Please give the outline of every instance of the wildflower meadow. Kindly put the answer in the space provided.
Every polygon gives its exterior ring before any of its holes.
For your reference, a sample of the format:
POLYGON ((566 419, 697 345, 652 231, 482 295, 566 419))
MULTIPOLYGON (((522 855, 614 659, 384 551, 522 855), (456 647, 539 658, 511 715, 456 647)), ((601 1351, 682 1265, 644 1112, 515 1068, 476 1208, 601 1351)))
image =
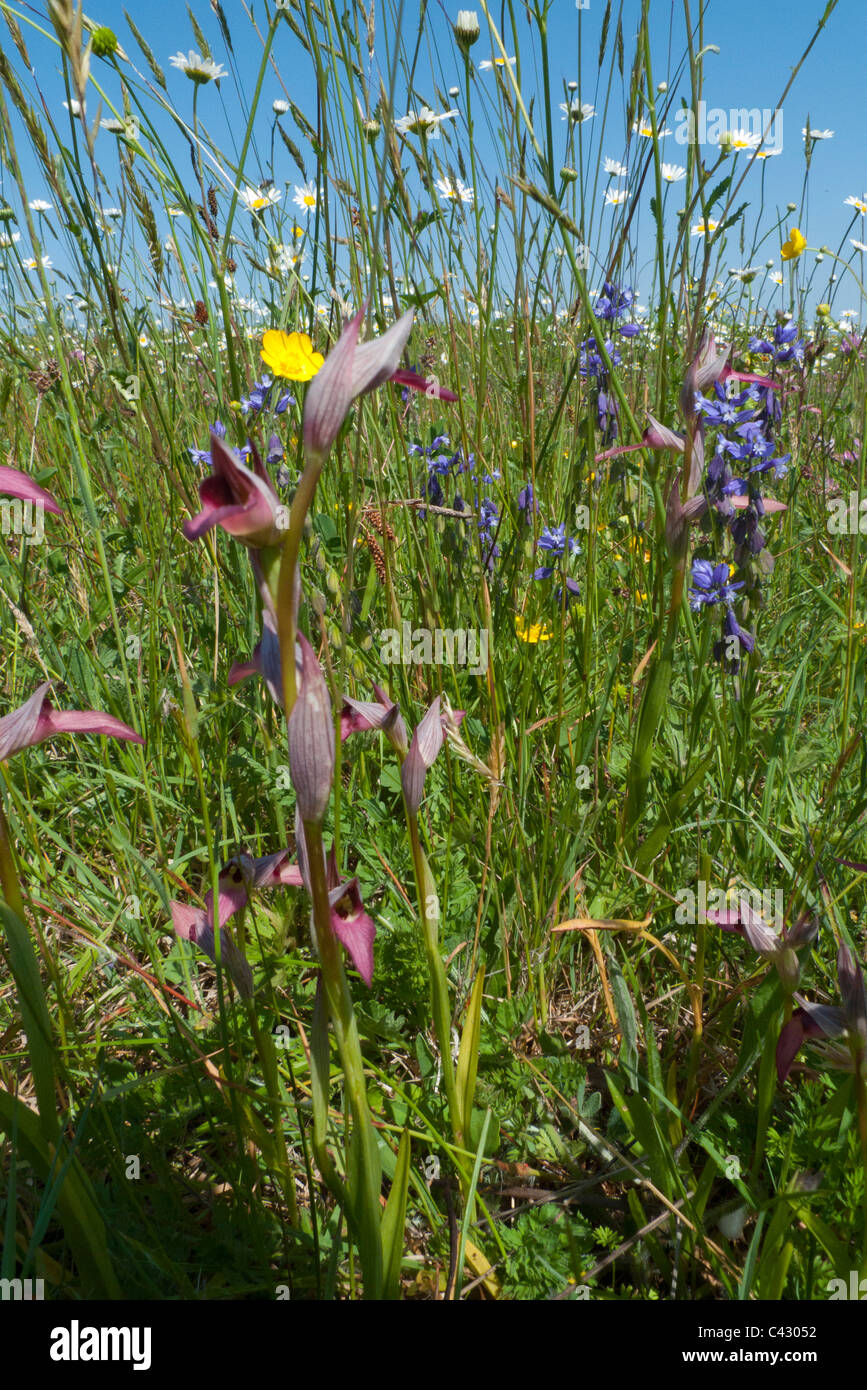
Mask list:
POLYGON ((194 0, 187 6, 0 0, 0 1312, 9 1298, 64 1306, 78 1321, 51 1344, 54 1361, 100 1359, 87 1303, 116 1300, 112 1323, 147 1322, 121 1305, 296 1301, 560 1301, 729 1307, 769 1355, 809 1360, 810 1341, 767 1340, 764 1323, 814 1325, 813 1305, 867 1297, 867 551, 867 398, 863 336, 867 198, 857 102, 833 64, 862 61, 867 21, 857 0, 749 6, 739 0, 507 0, 469 10, 388 0, 194 0))

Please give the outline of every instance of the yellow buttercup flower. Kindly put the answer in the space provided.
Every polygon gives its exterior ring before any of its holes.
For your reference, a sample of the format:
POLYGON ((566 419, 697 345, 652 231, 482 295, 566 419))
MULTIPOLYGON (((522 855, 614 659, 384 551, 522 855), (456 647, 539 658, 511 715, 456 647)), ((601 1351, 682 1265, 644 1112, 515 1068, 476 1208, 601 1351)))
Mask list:
POLYGON ((781 256, 783 260, 795 259, 801 255, 806 248, 807 242, 803 235, 797 227, 792 227, 790 231, 789 239, 783 243, 781 250, 781 256))
POLYGON ((290 333, 272 329, 263 334, 261 358, 275 376, 301 382, 311 380, 323 365, 324 357, 320 353, 313 351, 311 340, 306 334, 296 332, 290 333))
POLYGON ((521 614, 515 614, 515 625, 517 635, 522 641, 533 644, 550 640, 553 635, 546 624, 541 623, 526 625, 521 614))

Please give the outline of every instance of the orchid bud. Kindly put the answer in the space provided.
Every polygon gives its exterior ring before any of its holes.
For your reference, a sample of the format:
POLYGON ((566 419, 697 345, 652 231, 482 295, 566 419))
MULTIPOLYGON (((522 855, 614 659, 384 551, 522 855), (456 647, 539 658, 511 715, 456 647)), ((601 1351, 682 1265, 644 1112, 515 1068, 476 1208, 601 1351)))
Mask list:
POLYGON ((307 639, 299 633, 298 639, 302 652, 302 678, 300 690, 288 721, 288 740, 291 779, 296 793, 296 804, 302 821, 321 825, 330 796, 334 772, 334 732, 329 694, 322 670, 307 639))
POLYGON ((854 955, 847 945, 841 942, 837 957, 837 972, 847 1029, 851 1035, 858 1038, 862 1047, 867 1041, 867 989, 863 973, 854 955))
POLYGON ((0 493, 29 502, 40 504, 46 511, 63 516, 61 509, 50 494, 38 485, 25 473, 8 465, 0 465, 0 493))
POLYGON ((367 306, 363 306, 346 327, 309 387, 305 403, 303 429, 305 453, 309 460, 322 462, 333 444, 355 398, 376 388, 395 374, 412 326, 413 312, 408 310, 385 334, 359 345, 358 337, 367 306))
POLYGON ((350 321, 308 388, 304 406, 303 433, 305 455, 310 459, 324 461, 352 404, 352 361, 365 311, 363 307, 350 321))
POLYGON ((721 353, 717 351, 714 335, 705 328, 697 353, 687 370, 680 395, 680 405, 683 416, 689 422, 694 422, 696 415, 695 396, 697 392, 704 393, 719 379, 725 367, 730 350, 727 346, 721 353))

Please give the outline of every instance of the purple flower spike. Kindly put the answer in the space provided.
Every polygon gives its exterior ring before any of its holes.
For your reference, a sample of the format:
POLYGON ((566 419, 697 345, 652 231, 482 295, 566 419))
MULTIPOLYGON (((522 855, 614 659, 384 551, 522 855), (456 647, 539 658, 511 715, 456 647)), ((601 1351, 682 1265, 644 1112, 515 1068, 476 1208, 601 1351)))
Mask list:
POLYGON ((46 693, 51 683, 45 681, 24 704, 0 719, 0 763, 23 749, 47 740, 60 733, 94 733, 140 744, 144 742, 141 736, 117 718, 98 711, 57 711, 52 708, 46 693))
POLYGON ((414 814, 418 811, 422 798, 426 773, 434 761, 443 744, 444 736, 440 711, 440 697, 437 696, 421 722, 415 729, 408 753, 401 767, 401 778, 404 796, 408 810, 414 814))
POLYGON ((183 533, 188 540, 196 540, 217 525, 252 549, 283 544, 288 526, 288 508, 280 502, 267 472, 256 449, 252 447, 253 471, 240 462, 212 431, 211 440, 212 475, 202 481, 199 492, 203 508, 199 514, 183 523, 183 533))
POLYGON ((25 474, 19 470, 7 465, 0 465, 0 493, 29 502, 40 503, 47 512, 62 516, 62 510, 49 493, 34 482, 25 474))
POLYGON ((302 680, 297 699, 288 721, 288 734, 290 773, 296 796, 296 803, 302 822, 321 824, 330 798, 335 762, 334 733, 328 689, 319 663, 307 639, 300 633, 298 639, 302 654, 302 680))

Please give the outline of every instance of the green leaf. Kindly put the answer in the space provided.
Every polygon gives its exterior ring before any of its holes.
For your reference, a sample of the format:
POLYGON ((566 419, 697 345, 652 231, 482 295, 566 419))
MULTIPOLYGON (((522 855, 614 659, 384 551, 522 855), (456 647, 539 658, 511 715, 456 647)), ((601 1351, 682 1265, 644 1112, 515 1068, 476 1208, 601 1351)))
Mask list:
POLYGON ((13 1134, 24 1158, 51 1188, 60 1218, 82 1281, 82 1295, 90 1297, 120 1299, 122 1295, 106 1245, 105 1226, 89 1182, 77 1158, 71 1154, 58 1151, 41 1135, 39 1118, 15 1097, 0 1088, 0 1133, 13 1134))
POLYGON ((6 954, 16 988, 22 1025, 28 1041, 28 1051, 39 1110, 39 1124, 45 1139, 54 1143, 58 1133, 57 1106, 55 1092, 54 1045, 50 1018, 44 994, 37 958, 27 925, 6 903, 0 902, 0 917, 5 929, 6 954))
POLYGON ((399 1299, 400 1290, 399 1280, 402 1260, 407 1197, 410 1172, 411 1146, 409 1130, 405 1129, 402 1135, 391 1189, 382 1219, 383 1273, 383 1298, 389 1300, 399 1299))
POLYGON ((473 1101, 475 1092, 480 1038, 482 993, 485 969, 481 967, 475 980, 468 1007, 462 1035, 456 1077, 456 1088, 461 1119, 463 1140, 467 1143, 471 1132, 473 1101))

